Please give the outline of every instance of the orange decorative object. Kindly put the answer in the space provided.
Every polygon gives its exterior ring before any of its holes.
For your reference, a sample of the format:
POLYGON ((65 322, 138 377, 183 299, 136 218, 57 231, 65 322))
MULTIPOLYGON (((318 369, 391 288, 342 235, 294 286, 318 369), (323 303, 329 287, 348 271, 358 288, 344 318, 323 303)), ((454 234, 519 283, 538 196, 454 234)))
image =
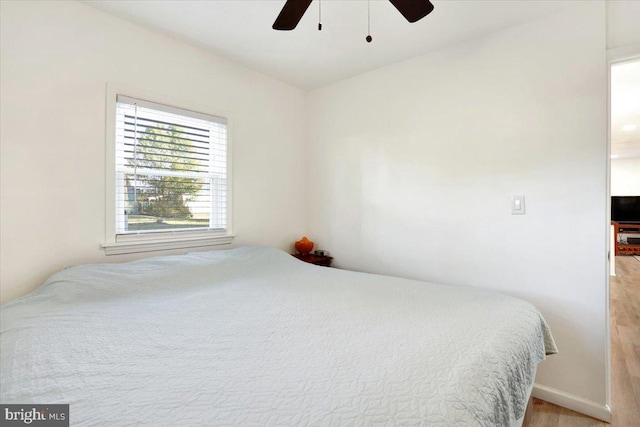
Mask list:
POLYGON ((295 242, 295 248, 297 252, 304 256, 304 255, 308 255, 314 247, 314 243, 311 241, 305 236, 299 241, 295 242))

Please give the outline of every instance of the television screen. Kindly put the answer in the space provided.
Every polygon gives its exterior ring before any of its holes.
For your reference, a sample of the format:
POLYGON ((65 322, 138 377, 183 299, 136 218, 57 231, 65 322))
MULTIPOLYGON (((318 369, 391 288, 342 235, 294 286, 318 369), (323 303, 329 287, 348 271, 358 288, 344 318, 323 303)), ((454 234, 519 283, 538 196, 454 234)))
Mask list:
POLYGON ((625 222, 640 223, 640 196, 612 196, 611 209, 611 217, 612 221, 625 222))

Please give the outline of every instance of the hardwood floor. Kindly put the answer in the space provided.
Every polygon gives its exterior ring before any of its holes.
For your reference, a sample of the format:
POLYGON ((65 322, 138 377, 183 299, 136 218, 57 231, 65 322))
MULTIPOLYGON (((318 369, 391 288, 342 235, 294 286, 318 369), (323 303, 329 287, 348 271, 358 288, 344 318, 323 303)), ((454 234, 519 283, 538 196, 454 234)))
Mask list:
POLYGON ((632 256, 616 256, 616 276, 611 278, 610 291, 611 333, 611 361, 612 405, 613 417, 611 425, 538 399, 534 399, 533 413, 526 427, 562 427, 566 426, 631 427, 640 426, 640 261, 632 256))

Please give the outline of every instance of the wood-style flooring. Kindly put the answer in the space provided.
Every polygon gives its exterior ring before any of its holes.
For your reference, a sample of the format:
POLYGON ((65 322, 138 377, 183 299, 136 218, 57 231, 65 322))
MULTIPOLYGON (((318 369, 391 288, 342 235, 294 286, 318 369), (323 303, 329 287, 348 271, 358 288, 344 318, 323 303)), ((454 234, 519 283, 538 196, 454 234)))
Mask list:
POLYGON ((632 256, 616 256, 616 277, 611 277, 610 290, 611 354, 612 420, 611 425, 538 399, 533 400, 533 412, 527 420, 527 427, 557 427, 571 426, 580 427, 585 426, 610 427, 640 427, 640 261, 632 256))

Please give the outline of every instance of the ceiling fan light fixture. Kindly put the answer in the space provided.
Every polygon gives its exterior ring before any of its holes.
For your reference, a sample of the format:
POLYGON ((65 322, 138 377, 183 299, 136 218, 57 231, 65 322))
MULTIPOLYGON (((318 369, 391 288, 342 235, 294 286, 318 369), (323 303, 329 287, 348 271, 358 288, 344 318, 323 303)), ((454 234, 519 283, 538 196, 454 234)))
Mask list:
POLYGON ((368 14, 367 12, 368 22, 368 34, 366 38, 367 43, 371 43, 372 40, 370 26, 371 21, 370 16, 371 16, 370 9, 370 0, 367 0, 367 8, 368 14))
POLYGON ((419 1, 415 0, 389 0, 396 8, 411 24, 423 18, 433 11, 434 5, 428 0, 423 0, 419 1))
POLYGON ((283 30, 287 31, 294 30, 313 0, 287 0, 275 21, 272 28, 276 30, 283 30))
MULTIPOLYGON (((307 10, 313 0, 287 0, 271 28, 275 30, 293 30, 297 25, 307 10)), ((428 0, 389 0, 393 5, 405 18, 408 22, 413 23, 421 19, 433 11, 434 5, 428 0)), ((322 25, 320 21, 318 24, 318 30, 322 30, 322 25)), ((370 35, 366 38, 370 43, 370 35)))

